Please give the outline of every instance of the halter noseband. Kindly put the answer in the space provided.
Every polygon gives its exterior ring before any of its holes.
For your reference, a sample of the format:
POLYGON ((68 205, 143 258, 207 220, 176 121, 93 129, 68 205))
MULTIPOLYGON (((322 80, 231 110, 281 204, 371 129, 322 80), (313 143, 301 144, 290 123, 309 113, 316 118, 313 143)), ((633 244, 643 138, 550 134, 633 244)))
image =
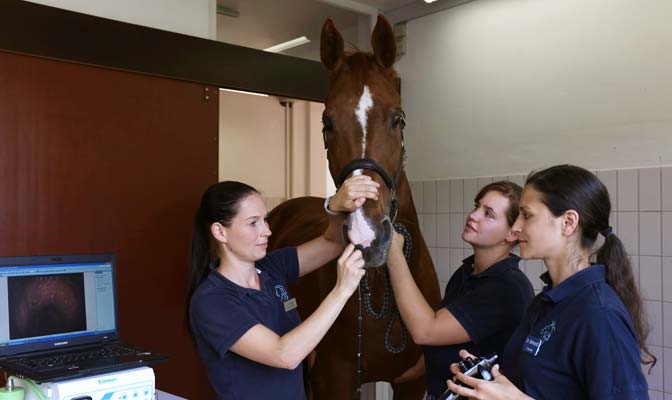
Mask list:
MULTIPOLYGON (((351 161, 342 169, 336 182, 337 189, 338 189, 352 172, 359 169, 366 169, 374 171, 382 178, 392 194, 390 213, 390 217, 391 223, 394 223, 397 215, 398 207, 396 197, 396 190, 401 174, 404 169, 406 161, 406 153, 402 134, 402 145, 399 166, 395 173, 394 178, 391 178, 383 168, 375 161, 369 158, 365 158, 355 159, 351 161)), ((325 142, 325 149, 326 147, 326 140, 325 142)))

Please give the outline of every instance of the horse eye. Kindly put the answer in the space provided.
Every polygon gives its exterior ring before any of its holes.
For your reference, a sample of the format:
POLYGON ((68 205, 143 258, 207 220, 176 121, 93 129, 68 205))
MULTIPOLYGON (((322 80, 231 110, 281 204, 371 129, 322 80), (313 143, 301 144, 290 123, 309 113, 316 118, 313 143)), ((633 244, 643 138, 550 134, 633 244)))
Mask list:
POLYGON ((333 129, 333 125, 331 119, 327 117, 324 117, 322 121, 323 125, 323 132, 326 131, 332 131, 333 129))
POLYGON ((405 126, 405 120, 403 114, 399 112, 394 114, 392 122, 392 127, 395 128, 400 128, 403 130, 405 126))

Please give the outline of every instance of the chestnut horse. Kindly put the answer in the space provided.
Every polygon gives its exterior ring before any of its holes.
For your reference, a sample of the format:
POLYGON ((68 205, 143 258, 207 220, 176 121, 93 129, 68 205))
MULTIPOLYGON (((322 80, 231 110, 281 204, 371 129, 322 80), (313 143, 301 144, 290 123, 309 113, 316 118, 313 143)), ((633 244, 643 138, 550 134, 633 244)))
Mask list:
MULTIPOLYGON (((367 174, 381 184, 379 200, 367 200, 363 207, 347 216, 344 237, 363 251, 367 269, 364 298, 370 287, 370 310, 379 310, 387 304, 387 315, 375 319, 364 312, 362 321, 363 335, 361 362, 361 382, 391 381, 418 361, 422 350, 409 338, 404 347, 405 334, 398 318, 390 323, 395 310, 385 267, 394 222, 402 224, 410 237, 411 248, 408 258, 413 277, 431 306, 439 303, 440 296, 437 278, 429 252, 422 237, 409 185, 404 172, 405 152, 403 145, 404 114, 401 107, 395 72, 392 67, 396 57, 395 40, 391 25, 380 15, 371 38, 373 54, 358 52, 345 55, 343 39, 330 19, 325 22, 321 36, 321 60, 328 71, 329 89, 323 116, 323 133, 331 174, 338 186, 351 174, 367 174)), ((357 397, 358 295, 353 295, 337 320, 316 349, 315 361, 305 375, 309 398, 342 400, 357 397)), ((270 237, 270 248, 298 245, 322 234, 329 221, 323 207, 324 198, 306 197, 289 200, 274 208, 268 218, 274 235, 270 237)), ((302 318, 308 318, 334 286, 336 278, 335 261, 329 264, 302 278, 292 291, 298 300, 298 307, 302 318)), ((421 399, 426 387, 424 375, 410 381, 393 385, 394 399, 421 399)))

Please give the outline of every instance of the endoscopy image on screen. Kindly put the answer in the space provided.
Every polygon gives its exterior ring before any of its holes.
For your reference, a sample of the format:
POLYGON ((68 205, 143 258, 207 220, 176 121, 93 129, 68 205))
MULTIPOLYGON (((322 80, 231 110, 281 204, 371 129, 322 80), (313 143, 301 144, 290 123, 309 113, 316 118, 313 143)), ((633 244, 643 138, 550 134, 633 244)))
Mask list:
POLYGON ((9 334, 11 340, 59 334, 86 330, 86 316, 84 282, 84 273, 79 273, 67 274, 41 275, 32 276, 8 277, 9 334))

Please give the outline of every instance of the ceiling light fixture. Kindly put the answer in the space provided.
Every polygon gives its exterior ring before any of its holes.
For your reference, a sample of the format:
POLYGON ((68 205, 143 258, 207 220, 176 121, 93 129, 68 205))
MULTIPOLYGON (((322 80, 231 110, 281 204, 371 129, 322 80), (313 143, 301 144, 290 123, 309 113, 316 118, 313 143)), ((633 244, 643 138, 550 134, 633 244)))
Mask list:
POLYGON ((284 51, 294 47, 295 47, 311 42, 308 38, 304 36, 299 37, 265 49, 264 51, 276 53, 284 51))
POLYGON ((424 0, 425 2, 429 4, 430 3, 432 3, 438 0, 424 0))
POLYGON ((267 97, 268 97, 268 94, 258 93, 251 92, 238 90, 222 88, 218 89, 221 91, 225 91, 229 92, 245 94, 258 96, 267 97))

